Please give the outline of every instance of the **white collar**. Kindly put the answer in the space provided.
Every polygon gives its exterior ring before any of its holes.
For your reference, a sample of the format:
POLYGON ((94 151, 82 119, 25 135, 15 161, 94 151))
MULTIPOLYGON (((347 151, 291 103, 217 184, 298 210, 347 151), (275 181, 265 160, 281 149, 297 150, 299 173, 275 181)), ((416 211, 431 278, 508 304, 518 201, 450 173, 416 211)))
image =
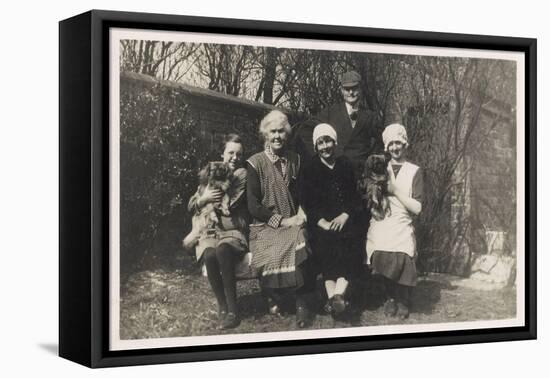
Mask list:
POLYGON ((288 160, 286 154, 285 152, 283 155, 278 155, 272 152, 270 147, 268 146, 267 146, 264 151, 270 161, 273 163, 278 162, 276 161, 281 160, 284 165, 288 160))
POLYGON ((345 103, 346 109, 349 116, 353 111, 358 111, 358 103, 356 103, 355 107, 346 102, 345 103))
POLYGON ((320 156, 319 157, 320 161, 331 170, 334 169, 336 161, 332 164, 330 164, 326 161, 320 156))

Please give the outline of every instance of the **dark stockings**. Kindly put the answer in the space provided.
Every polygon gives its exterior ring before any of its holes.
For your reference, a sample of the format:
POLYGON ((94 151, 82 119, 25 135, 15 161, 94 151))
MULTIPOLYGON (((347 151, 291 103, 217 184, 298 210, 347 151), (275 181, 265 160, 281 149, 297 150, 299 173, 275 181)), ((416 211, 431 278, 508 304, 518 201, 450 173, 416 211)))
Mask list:
POLYGON ((280 307, 285 299, 294 292, 296 299, 296 307, 308 307, 308 299, 315 291, 315 281, 314 270, 306 263, 296 267, 297 274, 303 278, 303 283, 298 289, 284 288, 271 288, 263 286, 260 281, 260 283, 262 294, 268 301, 269 306, 276 305, 280 307))
POLYGON ((409 305, 410 287, 403 285, 401 285, 392 280, 388 278, 384 277, 386 296, 387 299, 394 299, 396 302, 401 303, 408 307, 409 305))
POLYGON ((221 244, 216 248, 209 248, 204 252, 205 264, 209 281, 219 306, 220 311, 226 311, 232 313, 237 314, 236 286, 236 281, 234 269, 237 262, 238 254, 233 247, 227 244, 221 244))

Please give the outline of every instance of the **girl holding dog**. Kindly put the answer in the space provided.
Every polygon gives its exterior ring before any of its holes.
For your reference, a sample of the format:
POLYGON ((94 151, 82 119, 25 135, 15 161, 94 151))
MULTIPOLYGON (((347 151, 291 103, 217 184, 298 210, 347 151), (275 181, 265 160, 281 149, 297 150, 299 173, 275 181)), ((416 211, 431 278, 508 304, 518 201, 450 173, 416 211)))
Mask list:
POLYGON ((359 232, 357 218, 355 212, 360 202, 356 187, 353 165, 346 156, 336 156, 337 134, 331 125, 323 123, 316 126, 313 131, 313 144, 316 155, 302 171, 301 190, 302 204, 308 218, 308 233, 312 244, 313 254, 323 278, 328 301, 325 306, 325 311, 330 313, 335 317, 344 312, 348 304, 346 300, 346 292, 349 284, 351 272, 354 266, 362 264, 359 255, 353 249, 359 232))
POLYGON ((397 316, 402 319, 409 317, 410 295, 411 289, 416 285, 417 277, 415 261, 416 257, 416 241, 413 220, 422 210, 423 179, 419 167, 407 161, 405 155, 408 144, 407 134, 404 126, 399 124, 391 124, 385 128, 382 137, 385 149, 391 156, 391 160, 388 166, 388 192, 389 210, 382 219, 371 218, 366 242, 367 261, 370 265, 374 274, 378 274, 384 277, 387 299, 384 305, 384 311, 387 316, 397 316))
MULTIPOLYGON (((218 304, 219 328, 228 329, 237 327, 240 323, 237 304, 235 267, 242 260, 248 249, 248 215, 245 191, 246 187, 246 170, 242 166, 243 145, 239 136, 235 134, 230 134, 225 137, 223 144, 222 162, 226 163, 232 173, 232 179, 229 208, 230 216, 219 215, 219 221, 213 229, 203 230, 201 234, 194 237, 188 237, 187 244, 196 243, 196 253, 198 261, 204 263, 209 282, 216 298, 218 304)), ((207 186, 200 188, 191 198, 188 206, 190 211, 198 215, 207 204, 220 202, 225 194, 219 189, 212 189, 207 186)), ((204 169, 200 175, 207 175, 204 169)))

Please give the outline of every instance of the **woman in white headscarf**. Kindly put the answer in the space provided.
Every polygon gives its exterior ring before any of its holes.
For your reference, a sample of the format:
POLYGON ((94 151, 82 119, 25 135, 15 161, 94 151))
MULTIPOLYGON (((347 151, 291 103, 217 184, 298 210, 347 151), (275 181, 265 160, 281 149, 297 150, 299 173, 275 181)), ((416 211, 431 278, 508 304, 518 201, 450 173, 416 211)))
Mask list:
POLYGON ((335 317, 345 311, 348 306, 347 295, 351 272, 354 266, 362 264, 358 252, 353 249, 358 247, 355 242, 360 231, 357 220, 356 213, 360 203, 360 199, 356 190, 356 183, 353 166, 350 160, 344 156, 336 156, 337 134, 332 126, 323 122, 314 128, 312 141, 316 155, 302 171, 301 188, 301 202, 308 218, 308 231, 311 241, 314 258, 323 277, 326 293, 328 301, 324 309, 335 317), (357 257, 358 261, 353 260, 357 257))
POLYGON ((367 262, 371 267, 374 274, 378 274, 384 276, 387 298, 384 307, 384 311, 387 316, 397 316, 403 319, 409 317, 410 293, 412 287, 416 286, 417 275, 415 262, 417 253, 416 242, 413 220, 422 210, 422 197, 423 185, 422 172, 418 166, 407 161, 404 156, 408 146, 408 140, 405 127, 400 124, 392 124, 386 127, 382 135, 385 149, 391 156, 391 160, 388 166, 389 179, 388 184, 388 192, 389 210, 382 219, 371 218, 367 236, 366 250, 367 254, 367 262))

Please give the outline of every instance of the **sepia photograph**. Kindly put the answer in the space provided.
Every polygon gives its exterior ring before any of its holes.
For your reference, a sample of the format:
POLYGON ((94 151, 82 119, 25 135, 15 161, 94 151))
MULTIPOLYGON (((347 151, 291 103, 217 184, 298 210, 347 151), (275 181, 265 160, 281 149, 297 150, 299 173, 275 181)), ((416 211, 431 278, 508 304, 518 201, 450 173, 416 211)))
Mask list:
POLYGON ((111 28, 109 40, 109 234, 109 350, 135 349, 402 334, 525 326, 525 165, 525 57, 523 52, 216 34, 111 28))

